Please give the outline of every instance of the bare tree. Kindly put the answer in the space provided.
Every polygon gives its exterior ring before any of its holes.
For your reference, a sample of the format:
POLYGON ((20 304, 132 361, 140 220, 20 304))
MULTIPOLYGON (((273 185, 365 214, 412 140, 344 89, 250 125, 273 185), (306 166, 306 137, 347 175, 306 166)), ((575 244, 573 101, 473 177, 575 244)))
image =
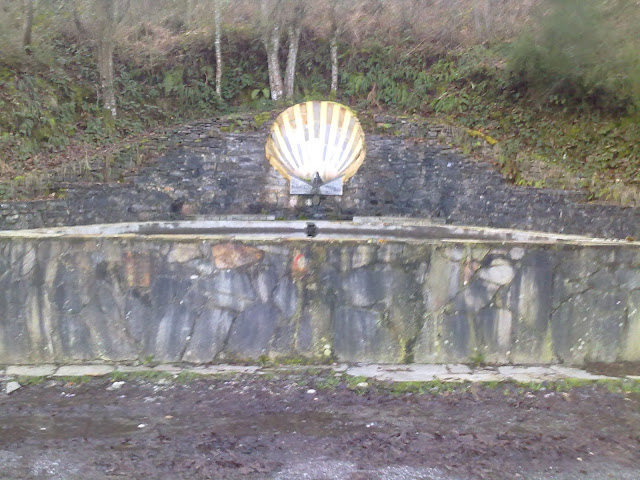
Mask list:
POLYGON ((284 89, 279 60, 280 41, 281 33, 281 15, 282 0, 261 0, 261 14, 260 27, 262 39, 264 45, 267 53, 268 72, 271 96, 272 100, 277 101, 283 97, 284 89))
POLYGON ((22 43, 23 49, 29 52, 32 39, 33 16, 34 12, 34 0, 24 0, 24 13, 25 13, 23 25, 23 32, 22 43))
POLYGON ((194 21, 195 15, 195 11, 197 3, 197 0, 187 0, 185 3, 185 22, 187 26, 187 27, 191 27, 194 21))
POLYGON ((485 33, 490 31, 492 21, 491 0, 474 0, 474 18, 476 31, 478 34, 485 33))
POLYGON ((332 36, 330 44, 331 68, 331 83, 330 90, 332 95, 337 95, 338 83, 338 74, 339 76, 338 67, 338 35, 337 30, 334 30, 334 34, 332 36))
POLYGON ((307 0, 261 0, 261 13, 259 25, 262 41, 266 49, 271 97, 275 101, 285 98, 289 99, 293 97, 295 88, 295 72, 299 47, 299 41, 302 30, 302 25, 306 11, 307 0), (283 30, 287 31, 288 51, 285 72, 285 78, 282 77, 279 54, 281 45, 281 38, 283 30))
POLYGON ((71 3, 72 13, 74 25, 76 29, 76 33, 82 38, 87 38, 89 35, 86 28, 81 19, 81 13, 83 9, 83 5, 81 5, 79 0, 72 0, 71 3))
POLYGON ((353 7, 354 2, 350 0, 330 0, 328 3, 328 16, 330 23, 330 48, 331 70, 331 84, 330 88, 331 94, 335 96, 337 94, 339 77, 339 41, 346 29, 348 19, 351 12, 348 10, 353 7))
POLYGON ((117 111, 115 95, 113 54, 114 50, 115 10, 115 4, 114 0, 97 0, 97 12, 98 16, 97 35, 97 58, 99 74, 100 89, 99 89, 104 108, 112 112, 113 117, 117 117, 117 111))
POLYGON ((305 13, 305 2, 302 0, 296 0, 292 8, 292 11, 288 19, 288 37, 289 47, 285 73, 284 88, 285 98, 290 99, 293 97, 295 84, 295 73, 299 43, 302 27, 302 23, 305 13))
POLYGON ((341 2, 340 0, 330 0, 330 7, 331 33, 330 47, 331 67, 331 84, 330 88, 331 94, 336 95, 338 86, 338 40, 340 35, 339 20, 339 6, 341 2))
POLYGON ((221 4, 222 0, 214 0, 214 12, 215 34, 215 39, 214 41, 215 45, 216 67, 216 82, 215 87, 217 95, 221 98, 222 71, 223 65, 222 60, 221 37, 221 4))
POLYGON ((97 0, 96 4, 97 20, 97 58, 100 80, 100 95, 102 99, 104 108, 110 111, 114 118, 117 116, 117 108, 115 92, 114 73, 114 37, 117 24, 121 22, 129 7, 129 0, 97 0))

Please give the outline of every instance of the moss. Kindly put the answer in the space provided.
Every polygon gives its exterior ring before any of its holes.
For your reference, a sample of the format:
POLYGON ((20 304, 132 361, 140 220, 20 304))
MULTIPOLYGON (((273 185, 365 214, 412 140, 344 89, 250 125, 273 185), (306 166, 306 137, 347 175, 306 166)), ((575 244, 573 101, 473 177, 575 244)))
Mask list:
POLYGON ((192 371, 186 370, 179 373, 174 379, 178 383, 184 384, 199 380, 207 377, 207 375, 192 371))
POLYGON ((341 377, 338 377, 333 374, 325 378, 315 384, 315 388, 324 390, 337 388, 342 382, 341 377))
POLYGON ((545 363, 551 363, 554 357, 553 350, 553 339, 552 334, 551 327, 549 326, 542 345, 542 349, 540 353, 540 362, 545 363))
POLYGON ((126 372, 116 371, 112 372, 110 378, 114 381, 130 381, 141 380, 148 381, 169 380, 173 380, 175 376, 167 372, 152 370, 144 370, 146 371, 132 372, 126 372))
POLYGON ((488 135, 484 134, 481 132, 476 130, 468 129, 467 128, 467 133, 469 136, 474 137, 481 138, 492 146, 498 144, 498 140, 495 139, 488 135))
POLYGON ((56 377, 56 380, 62 381, 66 384, 82 384, 90 382, 94 377, 88 376, 63 376, 61 377, 56 377))
POLYGON ((255 115, 253 118, 256 128, 259 128, 271 119, 271 115, 270 112, 262 112, 260 113, 255 115))
POLYGON ((486 365, 487 362, 484 353, 480 351, 476 351, 470 356, 469 360, 470 364, 475 367, 482 366, 486 365))
POLYGON ((14 379, 21 385, 24 386, 34 385, 38 385, 44 382, 49 378, 45 376, 19 376, 14 379))

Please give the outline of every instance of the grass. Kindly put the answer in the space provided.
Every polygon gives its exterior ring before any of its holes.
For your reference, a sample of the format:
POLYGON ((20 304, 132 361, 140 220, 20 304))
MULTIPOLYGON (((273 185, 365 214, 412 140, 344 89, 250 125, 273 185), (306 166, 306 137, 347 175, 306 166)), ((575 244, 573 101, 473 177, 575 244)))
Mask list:
POLYGON ((372 389, 376 391, 396 396, 400 396, 408 394, 421 395, 435 395, 467 392, 471 388, 493 390, 503 390, 505 397, 515 393, 520 395, 530 392, 568 392, 574 389, 591 386, 598 387, 603 387, 613 393, 640 395, 640 381, 629 379, 597 380, 587 380, 567 378, 555 381, 529 382, 493 381, 473 383, 467 382, 445 382, 438 380, 419 382, 385 382, 360 376, 336 376, 334 372, 315 383, 317 389, 329 390, 338 388, 342 385, 361 394, 372 389), (367 387, 357 387, 362 383, 366 383, 367 387))
POLYGON ((43 383, 49 379, 49 377, 43 376, 19 376, 14 379, 22 386, 27 386, 38 385, 43 383))
POLYGON ((176 376, 174 377, 174 381, 181 384, 186 384, 197 381, 202 379, 207 378, 207 375, 192 371, 186 370, 181 372, 176 376))
POLYGON ((54 377, 55 380, 60 381, 66 384, 83 384, 91 382, 95 378, 101 378, 99 377, 94 377, 85 375, 83 376, 68 376, 54 377))
POLYGON ((146 371, 132 372, 127 372, 115 371, 111 373, 110 378, 114 381, 147 381, 156 382, 160 380, 166 380, 171 381, 177 378, 172 374, 167 372, 150 370, 144 370, 146 371))
POLYGON ((342 382, 342 377, 338 377, 333 373, 314 384, 317 389, 326 390, 336 389, 342 382))
MULTIPOLYGON (((417 395, 435 395, 467 392, 471 389, 502 390, 505 396, 539 392, 569 392, 575 389, 589 387, 605 389, 612 393, 624 395, 640 395, 640 380, 625 378, 618 378, 602 380, 588 380, 567 378, 551 381, 516 382, 512 381, 495 381, 473 383, 467 382, 446 382, 439 380, 420 382, 391 382, 381 381, 361 376, 353 376, 321 368, 310 367, 307 369, 288 372, 285 365, 265 372, 255 378, 262 381, 271 381, 289 376, 300 387, 312 387, 319 390, 333 390, 343 387, 361 395, 367 392, 381 393, 397 396, 410 394, 417 395)), ((125 372, 116 370, 106 377, 78 376, 51 377, 43 376, 19 376, 12 378, 23 386, 37 386, 48 380, 58 381, 67 384, 79 385, 107 378, 111 382, 119 381, 132 382, 138 381, 155 382, 163 381, 186 385, 205 379, 218 379, 222 377, 234 377, 238 374, 229 374, 209 375, 190 370, 185 370, 177 374, 154 370, 146 370, 135 372, 125 372)))

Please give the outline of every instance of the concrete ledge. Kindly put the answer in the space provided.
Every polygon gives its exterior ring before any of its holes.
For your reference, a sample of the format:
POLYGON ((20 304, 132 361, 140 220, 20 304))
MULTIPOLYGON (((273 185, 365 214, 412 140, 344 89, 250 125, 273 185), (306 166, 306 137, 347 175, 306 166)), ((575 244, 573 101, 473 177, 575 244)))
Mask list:
POLYGON ((114 367, 106 365, 69 365, 59 367, 51 376, 58 377, 102 376, 110 374, 116 369, 114 367))
POLYGON ((154 239, 181 240, 230 238, 247 241, 254 240, 304 240, 318 242, 337 240, 377 240, 381 238, 398 241, 427 243, 442 242, 499 242, 503 245, 523 244, 530 245, 556 245, 560 243, 579 246, 609 246, 640 247, 640 241, 598 238, 581 235, 552 233, 515 229, 451 225, 447 225, 432 219, 380 217, 354 217, 352 221, 333 221, 321 220, 311 222, 316 226, 317 234, 310 239, 305 229, 310 222, 298 220, 274 221, 273 217, 249 216, 219 216, 215 219, 101 224, 22 230, 12 230, 0 231, 0 239, 114 239, 154 239))
POLYGON ((5 373, 8 376, 20 376, 31 377, 52 376, 58 369, 58 367, 54 365, 38 365, 36 366, 12 366, 8 367, 5 373))
POLYGON ((433 381, 485 383, 490 382, 512 382, 527 383, 554 382, 568 379, 589 381, 618 380, 622 379, 640 381, 640 376, 629 375, 618 377, 592 374, 583 369, 554 366, 512 366, 478 367, 455 364, 450 365, 434 364, 417 364, 398 366, 375 364, 349 365, 317 365, 264 367, 256 366, 222 365, 199 367, 172 365, 162 365, 154 367, 141 366, 81 365, 47 366, 7 366, 4 375, 0 369, 0 376, 6 380, 18 377, 81 377, 85 376, 104 377, 115 372, 134 375, 139 374, 165 373, 176 376, 185 373, 192 373, 200 375, 227 375, 238 374, 263 375, 269 372, 279 372, 283 373, 310 370, 331 370, 340 375, 344 374, 355 377, 360 377, 391 382, 429 382, 433 381))

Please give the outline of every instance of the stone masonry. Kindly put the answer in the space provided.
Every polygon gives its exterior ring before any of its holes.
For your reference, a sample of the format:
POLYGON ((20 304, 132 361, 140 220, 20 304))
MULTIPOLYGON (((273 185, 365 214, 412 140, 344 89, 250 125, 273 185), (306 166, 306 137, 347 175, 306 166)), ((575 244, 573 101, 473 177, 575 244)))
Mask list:
MULTIPOLYGON (((361 169, 345 186, 344 197, 324 197, 318 207, 309 206, 303 198, 288 195, 288 183, 265 161, 264 148, 269 121, 253 132, 233 133, 231 126, 215 121, 197 123, 183 127, 170 136, 156 139, 152 159, 137 166, 134 161, 112 175, 118 182, 83 184, 59 182, 55 199, 0 203, 0 230, 137 221, 190 219, 233 214, 263 214, 285 219, 307 219, 348 220, 355 216, 390 216, 438 219, 451 225, 471 225, 578 234, 606 238, 640 238, 640 208, 625 207, 587 203, 584 194, 578 192, 520 187, 508 184, 490 163, 466 159, 445 145, 451 139, 452 131, 442 126, 396 121, 385 117, 377 119, 379 125, 388 126, 393 135, 367 134, 367 158, 361 169)), ((96 173, 105 167, 95 165, 96 173)))
POLYGON ((531 245, 508 242, 337 240, 240 240, 201 237, 111 236, 4 236, 0 237, 0 364, 65 363, 96 361, 143 361, 204 363, 254 361, 263 357, 389 363, 452 363, 484 360, 490 362, 582 364, 587 361, 640 361, 640 249, 635 245, 588 246, 580 243, 531 245))

